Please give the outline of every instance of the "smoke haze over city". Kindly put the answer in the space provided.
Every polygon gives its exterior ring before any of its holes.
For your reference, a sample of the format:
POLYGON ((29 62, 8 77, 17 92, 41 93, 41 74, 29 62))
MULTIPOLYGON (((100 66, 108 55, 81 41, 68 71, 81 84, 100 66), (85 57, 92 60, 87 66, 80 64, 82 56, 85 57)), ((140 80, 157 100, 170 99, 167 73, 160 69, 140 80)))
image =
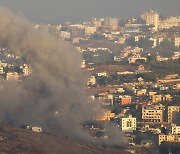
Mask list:
POLYGON ((174 15, 178 15, 180 12, 179 8, 180 4, 180 0, 50 0, 52 1, 46 0, 9 0, 0 0, 0 4, 5 6, 18 13, 22 14, 26 16, 31 20, 41 23, 41 22, 45 23, 56 24, 67 21, 82 21, 90 19, 92 17, 104 17, 109 16, 113 17, 138 16, 145 10, 151 8, 155 9, 164 16, 174 15))
POLYGON ((0 126, 0 153, 12 153, 18 149, 17 153, 59 153, 114 153, 113 151, 129 153, 153 154, 158 153, 163 154, 168 152, 173 154, 180 150, 180 49, 180 0, 50 0, 0 0, 0 126))
MULTIPOLYGON (((101 110, 97 103, 90 103, 86 100, 85 85, 87 78, 83 75, 80 67, 81 59, 80 53, 76 51, 74 47, 60 39, 58 41, 55 36, 49 33, 47 27, 43 26, 35 30, 33 27, 31 22, 22 17, 13 15, 11 12, 1 7, 0 12, 1 23, 0 21, 0 38, 1 46, 8 47, 16 55, 26 58, 27 62, 31 64, 33 72, 26 80, 21 83, 13 82, 8 82, 2 83, 3 87, 3 90, 1 94, 0 106, 1 112, 4 118, 3 121, 6 123, 16 125, 22 125, 27 124, 29 125, 40 126, 47 132, 62 136, 66 136, 86 141, 95 142, 94 139, 82 131, 81 124, 95 117, 101 110)), ((120 139, 122 134, 117 132, 117 134, 112 136, 111 144, 118 144, 124 141, 120 139)), ((114 133, 116 130, 108 125, 107 130, 109 134, 114 133)))

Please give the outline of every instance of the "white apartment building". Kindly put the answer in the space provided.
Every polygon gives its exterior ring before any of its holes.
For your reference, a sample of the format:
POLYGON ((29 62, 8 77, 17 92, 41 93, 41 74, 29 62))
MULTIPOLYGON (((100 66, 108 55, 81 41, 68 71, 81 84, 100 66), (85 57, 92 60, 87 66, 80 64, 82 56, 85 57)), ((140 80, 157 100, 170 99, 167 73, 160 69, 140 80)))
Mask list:
POLYGON ((120 117, 120 119, 119 126, 122 131, 127 132, 133 132, 131 131, 136 130, 136 118, 135 118, 130 115, 127 117, 120 117))

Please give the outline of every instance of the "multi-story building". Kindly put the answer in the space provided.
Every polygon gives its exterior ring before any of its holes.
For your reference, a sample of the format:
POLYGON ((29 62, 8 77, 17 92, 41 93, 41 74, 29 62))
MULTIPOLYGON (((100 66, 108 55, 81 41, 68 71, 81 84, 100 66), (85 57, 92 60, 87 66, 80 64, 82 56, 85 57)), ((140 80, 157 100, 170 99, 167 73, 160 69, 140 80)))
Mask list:
POLYGON ((85 35, 90 35, 95 33, 96 31, 96 27, 93 27, 87 26, 83 29, 85 30, 85 35))
POLYGON ((69 31, 67 32, 71 32, 70 33, 71 38, 77 37, 81 37, 85 35, 85 26, 80 24, 76 24, 78 25, 69 25, 67 29, 69 31))
POLYGON ((160 19, 159 24, 159 29, 168 29, 172 27, 176 27, 180 26, 180 16, 172 16, 170 17, 169 17, 165 19, 160 19))
POLYGON ((120 129, 125 132, 131 132, 135 130, 136 130, 136 118, 135 118, 130 115, 126 117, 120 117, 119 124, 120 129))
POLYGON ((141 18, 145 20, 147 25, 153 25, 154 26, 154 30, 157 31, 158 30, 159 20, 159 15, 157 11, 152 10, 144 12, 141 16, 141 18))
POLYGON ((87 61, 83 60, 82 59, 81 68, 85 68, 86 66, 86 62, 87 61))
POLYGON ((4 68, 2 67, 0 67, 0 74, 3 74, 4 72, 4 68))
POLYGON ((118 25, 119 21, 117 18, 114 18, 108 17, 104 19, 103 24, 103 29, 107 29, 116 30, 118 29, 118 25))
POLYGON ((92 18, 90 21, 92 26, 94 27, 98 27, 97 28, 102 26, 102 21, 100 19, 92 18))
POLYGON ((175 91, 176 90, 180 90, 180 83, 176 83, 174 86, 175 91))
POLYGON ((136 94, 137 92, 137 96, 146 95, 147 90, 145 89, 140 89, 138 90, 137 90, 136 94))
POLYGON ((115 117, 115 113, 113 113, 110 111, 105 111, 107 112, 100 114, 102 115, 98 115, 100 116, 96 118, 96 120, 101 121, 105 121, 109 122, 111 118, 115 117))
POLYGON ((173 56, 172 54, 172 59, 175 60, 180 58, 180 52, 174 52, 173 56))
POLYGON ((163 101, 162 100, 162 95, 158 94, 160 95, 155 94, 157 95, 152 95, 152 103, 155 103, 163 101))
POLYGON ((27 76, 31 74, 32 70, 30 66, 31 65, 25 64, 23 66, 23 72, 24 76, 27 76))
POLYGON ((91 76, 88 81, 87 85, 95 85, 96 84, 96 80, 95 76, 91 76))
POLYGON ((180 122, 180 106, 168 106, 168 123, 171 123, 178 124, 179 126, 180 122))
POLYGON ((114 95, 112 94, 107 94, 106 99, 107 103, 109 103, 109 105, 113 105, 114 103, 114 95))
POLYGON ((142 60, 146 61, 148 59, 146 57, 142 57, 138 54, 134 55, 132 57, 128 58, 128 60, 129 64, 137 62, 135 61, 137 60, 142 60))
POLYGON ((145 122, 153 123, 156 122, 158 123, 163 122, 163 114, 165 107, 162 105, 151 105, 147 106, 143 106, 142 109, 142 121, 145 122))
POLYGON ((17 72, 8 72, 6 76, 6 80, 11 80, 18 81, 19 76, 17 72))
POLYGON ((170 129, 170 134, 177 135, 179 134, 180 136, 180 126, 178 126, 175 124, 171 124, 170 129))
POLYGON ((164 141, 169 142, 180 142, 180 136, 179 135, 175 135, 169 134, 168 135, 162 134, 157 134, 159 135, 156 135, 155 142, 158 146, 159 145, 164 141))
POLYGON ((70 32, 65 31, 61 31, 60 34, 60 36, 64 39, 69 39, 71 35, 70 32))
POLYGON ((174 41, 174 46, 179 47, 180 47, 180 37, 176 37, 172 40, 174 41))
POLYGON ((119 19, 115 18, 108 17, 104 19, 103 24, 103 25, 108 26, 118 26, 118 20, 119 19))

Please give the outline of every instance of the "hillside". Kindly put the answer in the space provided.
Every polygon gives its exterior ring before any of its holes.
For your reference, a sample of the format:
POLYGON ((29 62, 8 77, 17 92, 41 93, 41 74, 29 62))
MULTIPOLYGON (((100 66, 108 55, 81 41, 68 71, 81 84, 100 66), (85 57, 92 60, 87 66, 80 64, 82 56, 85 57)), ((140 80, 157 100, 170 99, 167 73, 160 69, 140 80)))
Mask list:
POLYGON ((106 154, 110 154, 108 153, 115 154, 128 154, 120 148, 116 148, 104 146, 97 145, 80 141, 77 141, 66 138, 59 138, 48 134, 42 133, 37 133, 23 129, 19 128, 15 128, 10 126, 2 125, 1 123, 0 128, 0 153, 7 154, 12 154, 10 153, 17 154, 15 153, 22 154, 41 154, 39 153, 46 154, 61 154, 59 153, 68 154, 92 154, 90 153, 97 154, 102 154, 100 153, 106 154))

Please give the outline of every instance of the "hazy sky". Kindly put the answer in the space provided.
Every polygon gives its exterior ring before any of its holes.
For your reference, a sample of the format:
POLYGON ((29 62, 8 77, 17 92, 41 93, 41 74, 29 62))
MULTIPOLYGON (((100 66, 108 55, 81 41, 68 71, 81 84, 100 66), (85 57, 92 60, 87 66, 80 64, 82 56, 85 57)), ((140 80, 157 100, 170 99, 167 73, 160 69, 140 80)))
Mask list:
POLYGON ((103 17, 107 16, 114 17, 134 16, 138 16, 145 10, 152 8, 158 10, 162 16, 175 15, 180 15, 180 0, 0 0, 0 4, 14 11, 22 14, 26 16, 31 20, 37 22, 52 23, 50 24, 56 23, 60 23, 66 21, 82 21, 90 19, 92 17, 103 17))

